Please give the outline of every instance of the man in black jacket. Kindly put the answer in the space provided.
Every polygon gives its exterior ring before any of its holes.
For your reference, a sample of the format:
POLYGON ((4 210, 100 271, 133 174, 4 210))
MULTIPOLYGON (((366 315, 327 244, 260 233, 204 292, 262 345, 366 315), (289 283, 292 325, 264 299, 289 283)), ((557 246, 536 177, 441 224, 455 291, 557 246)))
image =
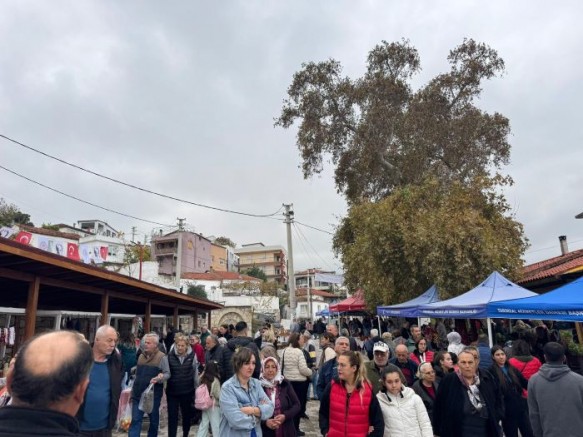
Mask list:
MULTIPOLYGON (((235 336, 229 340, 223 351, 222 372, 222 383, 224 382, 233 376, 234 372, 231 359, 235 351, 242 347, 246 347, 250 349, 254 352, 256 363, 261 363, 259 355, 259 350, 253 340, 253 338, 248 336, 248 326, 246 322, 240 321, 235 326, 235 336)), ((253 376, 255 378, 259 378, 261 366, 256 364, 253 376)))
POLYGON ((94 363, 90 375, 90 383, 86 392, 83 404, 80 408, 77 417, 80 428, 80 435, 89 437, 102 436, 106 437, 111 436, 116 421, 121 391, 121 381, 123 376, 121 355, 115 348, 118 336, 116 331, 112 326, 104 325, 97 329, 94 343, 92 348, 94 363))
POLYGON ((91 347, 81 334, 69 331, 54 331, 34 337, 23 345, 15 362, 14 369, 7 377, 7 385, 12 397, 12 405, 0 409, 0 437, 32 436, 31 435, 78 436, 78 423, 74 417, 83 401, 86 389, 89 383, 89 375, 93 362, 91 347))

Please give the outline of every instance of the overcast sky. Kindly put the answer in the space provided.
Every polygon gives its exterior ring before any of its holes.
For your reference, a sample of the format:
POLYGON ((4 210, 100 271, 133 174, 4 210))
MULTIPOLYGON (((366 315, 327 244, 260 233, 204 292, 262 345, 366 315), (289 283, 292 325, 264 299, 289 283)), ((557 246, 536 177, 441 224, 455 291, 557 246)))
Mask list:
MULTIPOLYGON (((141 187, 207 205, 256 214, 272 214, 284 203, 293 203, 297 221, 332 232, 347 206, 335 190, 331 168, 312 180, 303 180, 293 128, 287 131, 272 127, 293 76, 303 62, 335 58, 343 64, 345 73, 353 77, 363 74, 367 52, 382 40, 395 41, 407 37, 419 51, 423 70, 415 80, 417 86, 447 69, 446 54, 467 36, 491 45, 506 62, 506 74, 486 84, 480 107, 506 115, 512 123, 512 164, 505 169, 516 182, 505 194, 532 245, 525 256, 528 263, 560 254, 558 236, 567 234, 570 250, 583 248, 583 221, 573 217, 583 211, 583 139, 581 103, 583 99, 582 2, 502 1, 249 1, 207 2, 29 1, 3 1, 0 13, 0 133, 70 162, 141 187)), ((188 226, 205 235, 226 235, 240 245, 252 242, 286 245, 285 226, 279 221, 223 213, 163 199, 92 176, 0 139, 0 164, 31 179, 101 206, 151 221, 173 225, 178 217, 186 218, 188 226)), ((157 226, 87 206, 0 170, 0 196, 30 214, 34 223, 73 223, 81 219, 101 219, 130 236, 132 226, 136 226, 141 240, 157 226)), ((296 269, 311 267, 339 270, 341 265, 331 252, 331 235, 298 225, 294 233, 294 261, 296 269)))

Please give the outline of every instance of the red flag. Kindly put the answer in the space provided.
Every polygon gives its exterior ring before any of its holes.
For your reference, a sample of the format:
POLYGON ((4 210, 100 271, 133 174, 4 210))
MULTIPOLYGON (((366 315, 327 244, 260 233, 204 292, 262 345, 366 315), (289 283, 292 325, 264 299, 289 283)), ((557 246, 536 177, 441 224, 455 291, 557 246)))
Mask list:
POLYGON ((73 243, 67 243, 67 257, 74 260, 78 260, 80 259, 79 254, 79 250, 78 245, 77 245, 73 243))
POLYGON ((107 259, 108 253, 108 248, 107 246, 103 246, 101 247, 100 248, 100 252, 101 258, 105 261, 107 259))
POLYGON ((15 242, 16 241, 22 244, 29 245, 30 245, 32 237, 32 234, 28 232, 22 231, 21 230, 15 238, 15 242))

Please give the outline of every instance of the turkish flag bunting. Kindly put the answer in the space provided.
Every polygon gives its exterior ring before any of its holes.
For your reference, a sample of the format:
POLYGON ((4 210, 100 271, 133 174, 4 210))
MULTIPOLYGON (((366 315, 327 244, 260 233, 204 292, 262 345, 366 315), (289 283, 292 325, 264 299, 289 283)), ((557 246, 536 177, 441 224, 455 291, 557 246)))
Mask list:
POLYGON ((100 248, 100 252, 101 258, 105 261, 107 259, 108 253, 108 248, 107 246, 103 246, 101 247, 100 248))
POLYGON ((74 260, 79 260, 80 258, 78 245, 77 245, 73 243, 67 243, 67 257, 74 260))
POLYGON ((32 234, 28 232, 22 231, 21 230, 15 238, 15 242, 16 241, 22 244, 29 245, 30 245, 32 237, 32 234))

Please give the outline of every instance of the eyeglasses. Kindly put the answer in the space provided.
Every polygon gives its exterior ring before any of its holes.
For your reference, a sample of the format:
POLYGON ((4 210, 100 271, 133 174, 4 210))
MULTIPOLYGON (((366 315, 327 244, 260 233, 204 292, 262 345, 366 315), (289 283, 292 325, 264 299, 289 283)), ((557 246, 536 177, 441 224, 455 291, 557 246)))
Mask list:
POLYGON ((435 374, 435 371, 429 371, 425 372, 422 372, 423 375, 430 375, 435 374))

